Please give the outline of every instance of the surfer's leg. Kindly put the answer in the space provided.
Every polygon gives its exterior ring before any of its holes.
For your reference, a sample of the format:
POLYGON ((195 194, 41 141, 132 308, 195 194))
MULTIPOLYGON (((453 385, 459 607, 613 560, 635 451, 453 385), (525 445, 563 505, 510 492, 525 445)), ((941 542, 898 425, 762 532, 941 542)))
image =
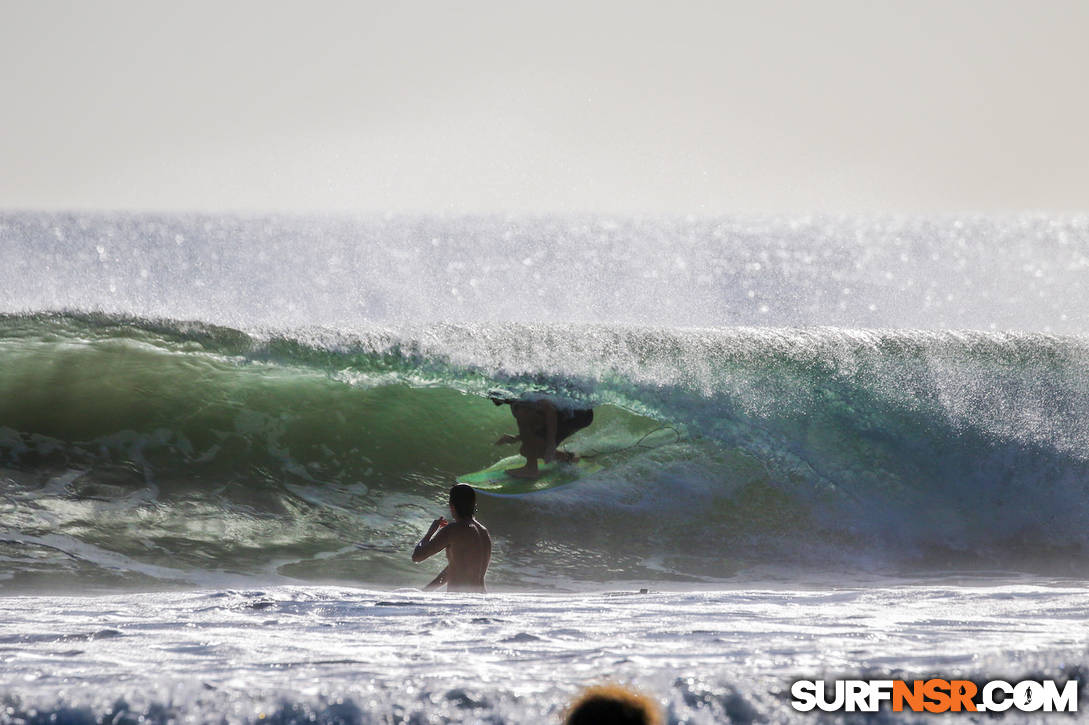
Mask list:
MULTIPOLYGON (((592 410, 578 410, 571 417, 560 421, 557 430, 556 443, 558 445, 572 434, 590 425, 593 419, 593 414, 592 410)), ((556 458, 561 461, 569 463, 577 462, 579 457, 568 451, 556 450, 556 458)))
POLYGON ((521 468, 507 470, 507 475, 518 478, 522 478, 533 479, 538 478, 540 474, 536 458, 527 458, 527 464, 521 468))
POLYGON ((528 438, 523 438, 523 443, 520 449, 520 453, 526 458, 526 465, 521 468, 508 470, 507 474, 514 477, 521 478, 539 478, 538 459, 543 452, 543 447, 537 439, 532 436, 528 438))

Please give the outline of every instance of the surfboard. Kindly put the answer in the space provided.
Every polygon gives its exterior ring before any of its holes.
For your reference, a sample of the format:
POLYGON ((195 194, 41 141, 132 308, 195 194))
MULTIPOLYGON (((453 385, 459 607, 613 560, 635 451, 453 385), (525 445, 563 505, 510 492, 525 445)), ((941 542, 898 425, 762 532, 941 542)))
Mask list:
POLYGON ((544 463, 539 466, 540 476, 535 479, 523 479, 510 476, 507 471, 525 466, 524 456, 516 455, 501 460, 486 469, 461 475, 456 478, 456 482, 469 484, 482 494, 497 496, 518 496, 547 490, 572 483, 581 477, 602 469, 601 465, 584 459, 571 463, 558 462, 544 463))

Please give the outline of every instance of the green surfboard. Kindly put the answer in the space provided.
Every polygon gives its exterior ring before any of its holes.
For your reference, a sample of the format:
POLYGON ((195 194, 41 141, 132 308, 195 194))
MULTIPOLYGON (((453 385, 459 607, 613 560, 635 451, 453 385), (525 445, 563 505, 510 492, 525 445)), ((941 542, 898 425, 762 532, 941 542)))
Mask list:
POLYGON ((539 466, 540 477, 533 479, 524 479, 513 477, 507 474, 508 470, 519 468, 525 465, 524 457, 516 455, 501 460, 483 470, 460 475, 455 479, 459 483, 467 483, 482 494, 498 496, 516 496, 548 490, 571 483, 584 476, 602 469, 602 465, 581 459, 574 463, 565 463, 561 462, 545 463, 539 466))

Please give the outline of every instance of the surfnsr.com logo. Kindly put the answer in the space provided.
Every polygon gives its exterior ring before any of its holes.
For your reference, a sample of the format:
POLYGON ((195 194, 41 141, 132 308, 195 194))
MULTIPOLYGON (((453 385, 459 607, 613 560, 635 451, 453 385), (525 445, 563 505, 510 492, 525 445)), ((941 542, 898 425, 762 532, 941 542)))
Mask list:
POLYGON ((1068 680, 1060 686, 1055 680, 1025 680, 1014 683, 1001 680, 992 680, 980 686, 969 680, 949 680, 933 678, 926 680, 797 680, 791 686, 792 706, 796 711, 807 712, 817 709, 827 712, 877 712, 887 702, 894 712, 905 711, 938 713, 951 712, 1001 712, 1013 709, 1024 712, 1076 712, 1078 708, 1078 680, 1068 680))

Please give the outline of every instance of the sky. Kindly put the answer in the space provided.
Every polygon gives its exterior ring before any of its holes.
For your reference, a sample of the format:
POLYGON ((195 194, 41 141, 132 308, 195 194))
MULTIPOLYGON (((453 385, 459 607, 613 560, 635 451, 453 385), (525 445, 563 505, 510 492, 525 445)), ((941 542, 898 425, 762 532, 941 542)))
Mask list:
POLYGON ((727 214, 745 212, 903 212, 1086 211, 1089 204, 1089 3, 1079 0, 824 0, 817 2, 472 1, 466 2, 78 2, 0 0, 0 209, 71 209, 517 213, 727 214))

